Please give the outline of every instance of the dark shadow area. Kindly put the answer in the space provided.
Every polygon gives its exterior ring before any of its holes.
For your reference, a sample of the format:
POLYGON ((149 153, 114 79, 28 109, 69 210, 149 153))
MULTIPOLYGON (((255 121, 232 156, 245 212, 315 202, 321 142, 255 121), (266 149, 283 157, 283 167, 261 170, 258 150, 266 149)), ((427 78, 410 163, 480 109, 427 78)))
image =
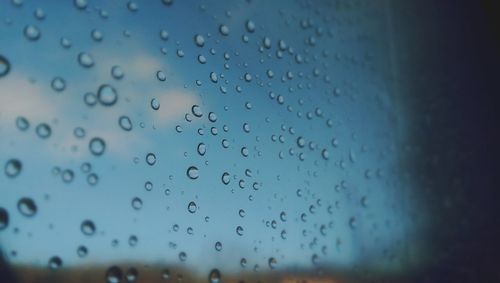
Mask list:
POLYGON ((432 216, 427 242, 432 244, 432 253, 427 257, 428 269, 415 275, 415 282, 500 282, 500 273, 498 267, 498 173, 499 141, 498 128, 500 99, 498 94, 499 66, 499 11, 497 1, 391 1, 397 62, 400 71, 395 78, 398 82, 399 90, 404 96, 407 111, 412 113, 413 121, 412 135, 408 142, 408 147, 416 162, 414 176, 421 189, 422 196, 432 216))

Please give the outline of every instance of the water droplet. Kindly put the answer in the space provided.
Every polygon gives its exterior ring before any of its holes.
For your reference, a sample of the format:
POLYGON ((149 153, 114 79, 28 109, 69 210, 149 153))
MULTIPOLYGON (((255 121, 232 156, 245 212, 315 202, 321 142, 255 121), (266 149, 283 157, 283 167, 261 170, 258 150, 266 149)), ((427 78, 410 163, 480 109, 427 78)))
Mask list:
POLYGON ((156 158, 155 154, 151 153, 148 153, 146 156, 146 161, 148 165, 153 166, 156 162, 156 158))
POLYGON ((99 180, 99 179, 98 175, 94 173, 90 173, 87 177, 87 183, 92 186, 98 185, 97 184, 99 180))
POLYGON ((81 127, 76 127, 73 132, 74 136, 79 139, 80 139, 84 138, 86 133, 84 129, 81 127))
POLYGON ((107 84, 104 84, 99 87, 98 91, 97 96, 98 101, 104 106, 110 106, 114 105, 117 101, 118 97, 118 95, 115 89, 111 86, 107 84))
POLYGON ((197 58, 199 63, 201 64, 205 64, 207 61, 206 57, 202 55, 198 55, 198 56, 197 58))
POLYGON ((111 68, 111 74, 113 78, 117 80, 121 80, 124 76, 124 73, 121 67, 116 65, 111 68))
POLYGON ((252 20, 248 20, 247 19, 246 24, 245 26, 248 32, 253 33, 255 30, 255 24, 252 20))
POLYGON ((221 275, 219 270, 217 269, 212 269, 209 274, 209 282, 212 283, 220 283, 221 281, 221 275))
POLYGON ((197 149, 198 154, 202 156, 205 155, 206 151, 206 145, 203 143, 199 143, 197 149))
POLYGON ((163 81, 167 80, 166 79, 166 76, 164 72, 160 70, 161 71, 157 71, 156 75, 158 80, 163 81))
POLYGON ((119 119, 119 125, 123 130, 127 131, 131 131, 133 127, 132 123, 129 117, 127 116, 121 116, 119 119))
POLYGON ((240 261, 240 264, 242 268, 245 268, 247 264, 247 262, 246 258, 242 258, 240 261))
POLYGON ((271 269, 275 269, 277 265, 277 260, 273 257, 271 257, 270 259, 269 257, 268 264, 271 269))
POLYGON ((89 220, 83 220, 80 227, 82 233, 87 236, 91 236, 95 233, 96 229, 96 227, 93 221, 89 220))
POLYGON ((203 36, 199 34, 197 34, 196 36, 195 34, 194 40, 195 44, 199 47, 203 47, 205 43, 205 40, 203 36))
POLYGON ((223 184, 228 185, 230 181, 230 177, 229 173, 225 172, 224 172, 221 178, 221 179, 223 183, 223 184))
POLYGON ((138 240, 137 236, 133 235, 129 236, 128 242, 129 246, 133 247, 137 245, 138 241, 138 240))
POLYGON ((349 220, 349 225, 351 229, 355 229, 357 226, 357 221, 355 217, 351 217, 349 220))
POLYGON ((6 76, 10 71, 10 62, 4 56, 0 55, 0 78, 6 76))
POLYGON ((91 153, 95 156, 99 156, 103 154, 105 150, 106 146, 106 145, 103 139, 98 137, 95 137, 91 139, 89 143, 89 149, 91 153))
POLYGON ((26 25, 24 29, 24 35, 28 40, 32 41, 36 41, 41 37, 41 33, 37 26, 31 25, 26 25))
POLYGON ((37 207, 35 203, 31 198, 23 197, 18 201, 17 206, 18 209, 21 214, 27 217, 31 217, 35 215, 37 211, 37 207))
POLYGON ((16 177, 21 173, 22 169, 22 163, 20 160, 16 159, 10 159, 5 163, 4 170, 4 171, 7 177, 11 178, 15 178, 16 177))
POLYGON ((191 201, 188 205, 188 211, 191 213, 195 213, 197 209, 197 206, 195 202, 191 201))
POLYGON ((236 231, 236 233, 240 236, 242 236, 244 231, 244 230, 241 226, 237 226, 236 231))
POLYGON ((193 166, 192 166, 187 169, 187 173, 186 173, 189 178, 195 180, 193 179, 197 179, 199 176, 199 172, 197 167, 193 166))
POLYGON ((153 185, 152 182, 148 181, 146 181, 144 185, 144 187, 146 190, 147 191, 151 191, 153 189, 153 185))
POLYGON ((210 122, 215 122, 217 121, 217 117, 215 113, 214 112, 210 112, 208 115, 208 118, 210 122))
POLYGON ((329 153, 327 149, 323 149, 321 153, 321 154, 323 158, 323 159, 328 160, 329 158, 329 153))
POLYGON ((61 258, 57 256, 54 256, 50 258, 48 265, 50 269, 54 270, 59 269, 62 265, 63 263, 61 258))
POLYGON ((94 65, 94 61, 93 58, 89 53, 81 52, 78 56, 78 61, 81 66, 85 68, 89 68, 93 66, 94 65))
POLYGON ((84 246, 79 246, 77 249, 77 255, 81 258, 85 257, 88 253, 88 249, 84 246))
POLYGON ((107 283, 120 283, 122 279, 123 275, 122 270, 117 266, 113 266, 109 268, 108 269, 106 272, 106 279, 107 283))
POLYGON ((127 6, 128 10, 132 12, 136 12, 138 10, 138 6, 137 3, 133 2, 134 1, 129 1, 127 4, 127 6))
POLYGON ((246 214, 244 210, 242 209, 240 209, 239 212, 239 216, 243 218, 244 216, 245 218, 245 214, 246 214))
POLYGON ((193 105, 191 109, 194 116, 199 117, 197 118, 202 117, 203 113, 201 110, 201 107, 197 105, 193 105))
POLYGON ((163 30, 160 30, 160 37, 161 39, 166 41, 166 39, 167 41, 169 37, 169 33, 165 30, 161 29, 163 30))
POLYGON ((221 34, 221 35, 225 36, 229 35, 229 31, 230 31, 228 27, 229 26, 227 26, 223 24, 222 23, 219 27, 219 31, 221 34))
POLYGON ((138 197, 134 197, 131 202, 132 207, 136 210, 140 210, 142 208, 143 204, 142 200, 138 197))
POLYGON ((135 282, 138 276, 138 272, 136 268, 132 267, 130 268, 129 268, 127 272, 125 277, 126 277, 127 282, 135 282))
POLYGON ((76 8, 82 10, 86 8, 88 4, 87 5, 87 0, 75 0, 73 1, 76 8))
POLYGON ((160 106, 160 103, 158 99, 154 98, 153 98, 150 103, 152 109, 155 110, 159 110, 160 106))
POLYGON ((186 261, 187 257, 187 254, 184 252, 180 252, 179 255, 179 260, 183 262, 186 261))
POLYGON ((0 230, 2 230, 8 227, 9 223, 9 216, 8 212, 5 208, 1 207, 0 208, 0 230))
POLYGON ((57 92, 61 92, 65 90, 66 86, 66 83, 64 79, 60 77, 56 77, 52 80, 51 85, 52 89, 57 92))
POLYGON ((72 170, 68 169, 67 169, 63 171, 61 175, 63 182, 68 183, 72 182, 74 178, 74 172, 72 170))
POLYGON ((211 72, 209 76, 211 81, 214 83, 217 83, 218 81, 218 77, 216 73, 215 72, 211 72))
POLYGON ((221 251, 222 250, 222 246, 221 242, 217 241, 215 244, 215 248, 217 251, 221 251))
POLYGON ((91 37, 94 41, 99 42, 101 42, 103 38, 103 36, 101 32, 102 31, 96 30, 98 29, 93 29, 91 32, 91 37))
POLYGON ((305 146, 306 142, 304 138, 300 136, 297 139, 297 145, 301 148, 303 148, 305 146))

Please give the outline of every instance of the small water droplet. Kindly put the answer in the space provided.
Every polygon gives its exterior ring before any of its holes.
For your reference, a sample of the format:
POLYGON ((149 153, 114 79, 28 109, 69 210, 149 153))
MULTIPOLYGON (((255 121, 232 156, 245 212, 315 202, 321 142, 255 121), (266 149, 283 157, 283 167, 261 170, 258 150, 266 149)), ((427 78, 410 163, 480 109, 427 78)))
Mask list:
POLYGON ((9 214, 7 210, 5 208, 1 207, 0 208, 0 230, 2 230, 8 227, 9 223, 9 214))
POLYGON ((221 35, 225 36, 229 35, 229 31, 230 33, 229 27, 223 24, 222 23, 219 27, 219 31, 221 34, 221 35))
POLYGON ((51 85, 52 89, 57 92, 61 92, 65 90, 66 86, 66 83, 64 79, 60 77, 56 77, 52 80, 51 85))
POLYGON ((37 211, 37 207, 35 203, 31 198, 23 197, 18 201, 17 206, 18 209, 21 214, 28 217, 31 217, 35 215, 37 211))
POLYGON ((199 172, 197 167, 193 166, 192 166, 187 169, 187 175, 190 179, 194 179, 193 180, 198 178, 199 176, 199 172))
POLYGON ((122 280, 123 274, 121 269, 117 266, 111 266, 106 272, 106 279, 107 283, 120 283, 122 280))
POLYGON ((89 220, 83 220, 80 227, 82 233, 87 236, 91 236, 95 233, 96 229, 96 227, 93 221, 89 220))
POLYGON ((118 99, 118 95, 116 89, 111 86, 107 84, 104 84, 99 87, 98 91, 97 96, 98 101, 104 106, 110 106, 114 105, 117 101, 118 99))
POLYGON ((91 153, 95 156, 99 156, 103 154, 105 150, 106 146, 106 145, 103 139, 98 137, 95 137, 91 139, 89 143, 89 149, 91 153))
POLYGON ((28 40, 32 41, 36 41, 41 37, 41 33, 38 27, 37 27, 33 25, 26 25, 24 29, 24 35, 28 40))
POLYGON ((199 34, 197 34, 196 36, 195 34, 194 40, 195 44, 199 47, 203 47, 205 43, 205 40, 203 36, 199 34))
POLYGON ((219 270, 217 269, 212 269, 209 274, 209 282, 212 283, 220 283, 221 281, 221 275, 219 270))
POLYGON ((159 110, 160 106, 160 103, 158 99, 154 98, 153 98, 150 103, 152 109, 155 110, 159 110))
POLYGON ((197 206, 195 202, 191 201, 188 205, 188 211, 191 213, 195 213, 197 209, 197 206))
POLYGON ((10 71, 10 62, 4 56, 0 55, 0 78, 1 78, 7 75, 10 71))
POLYGON ((80 52, 78 56, 78 61, 81 66, 85 68, 89 68, 93 66, 94 65, 94 61, 92 56, 88 53, 84 52, 80 52))
POLYGON ((21 173, 22 169, 22 162, 18 159, 10 159, 5 163, 4 170, 4 171, 7 177, 10 178, 14 178, 18 176, 21 173))
POLYGON ((215 247, 216 251, 221 251, 222 249, 222 243, 218 241, 215 243, 215 247))
POLYGON ((164 81, 166 80, 166 76, 164 72, 160 70, 161 71, 157 71, 156 75, 158 80, 160 81, 164 81))
POLYGON ((116 65, 111 68, 111 75, 114 79, 119 80, 120 80, 124 77, 124 73, 121 67, 116 65))
POLYGON ((81 258, 85 257, 88 253, 88 251, 87 247, 83 246, 79 246, 77 249, 77 255, 81 258))
POLYGON ((237 226, 236 231, 236 233, 240 236, 242 236, 244 231, 244 230, 241 226, 237 226))
POLYGON ((129 117, 127 116, 121 116, 119 119, 119 125, 123 130, 127 131, 131 131, 133 127, 132 123, 129 117))
POLYGON ((148 165, 153 166, 156 162, 156 158, 155 154, 151 153, 148 153, 146 156, 146 161, 148 165))
POLYGON ((48 265, 49 268, 53 270, 59 269, 62 265, 63 263, 61 258, 57 256, 54 256, 50 258, 48 265))
POLYGON ((142 200, 138 197, 134 197, 131 202, 132 207, 136 210, 140 210, 142 208, 143 204, 142 200))

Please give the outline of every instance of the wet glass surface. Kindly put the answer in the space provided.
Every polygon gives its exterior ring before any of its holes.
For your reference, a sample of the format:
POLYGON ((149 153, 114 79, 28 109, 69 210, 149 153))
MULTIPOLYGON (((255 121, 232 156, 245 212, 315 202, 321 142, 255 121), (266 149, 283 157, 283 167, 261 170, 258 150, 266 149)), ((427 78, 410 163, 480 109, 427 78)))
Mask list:
MULTIPOLYGON (((387 1, 117 1, 12 1, 0 1, 0 164, 0 247, 3 254, 2 282, 312 282, 410 282, 417 277, 434 283, 433 269, 436 265, 439 275, 448 251, 435 248, 450 239, 448 235, 432 241, 433 234, 446 230, 435 217, 444 209, 453 207, 453 220, 461 208, 462 196, 468 192, 457 171, 448 171, 436 178, 439 157, 427 158, 431 152, 421 129, 426 126, 441 131, 445 126, 432 126, 433 107, 414 98, 415 69, 406 64, 413 55, 405 51, 410 41, 405 35, 403 5, 387 1), (454 194, 430 192, 445 183, 454 194)), ((460 158, 453 154, 442 166, 452 168, 460 158)), ((434 97, 439 91, 433 91, 422 98, 434 97)), ((453 117, 453 110, 443 115, 453 117)))

